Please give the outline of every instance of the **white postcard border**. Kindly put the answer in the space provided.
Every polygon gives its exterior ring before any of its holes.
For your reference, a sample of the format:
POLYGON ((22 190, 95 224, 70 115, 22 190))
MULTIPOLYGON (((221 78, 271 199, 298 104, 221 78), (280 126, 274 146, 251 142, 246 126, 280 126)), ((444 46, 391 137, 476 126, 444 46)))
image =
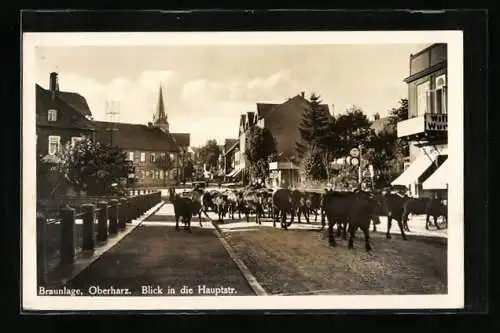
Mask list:
POLYGON ((464 307, 464 269, 463 162, 463 36, 461 31, 441 30, 437 31, 367 31, 345 32, 206 32, 76 33, 24 33, 22 47, 22 210, 22 309, 27 310, 181 310, 251 310, 368 309, 456 309, 464 307), (455 166, 454 173, 449 175, 449 219, 454 222, 448 225, 448 249, 447 258, 448 294, 444 295, 316 296, 250 296, 138 297, 102 297, 37 296, 36 281, 36 149, 35 89, 36 77, 35 51, 37 46, 61 46, 98 45, 102 46, 189 45, 213 44, 226 45, 243 45, 352 44, 394 44, 433 43, 447 43, 448 47, 449 107, 453 112, 448 114, 448 145, 450 164, 455 166))

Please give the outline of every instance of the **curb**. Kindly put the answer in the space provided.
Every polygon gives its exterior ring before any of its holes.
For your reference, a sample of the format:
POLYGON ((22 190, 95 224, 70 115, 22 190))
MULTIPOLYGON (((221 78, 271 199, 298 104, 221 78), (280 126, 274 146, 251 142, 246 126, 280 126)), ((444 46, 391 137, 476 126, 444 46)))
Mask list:
POLYGON ((77 276, 108 251, 115 246, 132 232, 136 228, 141 225, 144 220, 148 218, 159 210, 166 202, 162 200, 162 201, 148 211, 131 223, 127 224, 126 229, 112 238, 108 240, 106 244, 95 249, 91 256, 87 257, 89 254, 81 252, 77 255, 75 262, 71 268, 68 268, 69 271, 63 271, 60 275, 56 272, 61 268, 55 270, 56 273, 52 272, 58 277, 52 279, 48 284, 47 288, 52 285, 56 287, 63 286, 77 276))
POLYGON ((269 294, 265 290, 260 284, 255 277, 241 259, 239 259, 235 252, 232 249, 224 237, 222 232, 219 226, 215 223, 213 221, 207 214, 207 216, 214 227, 214 232, 215 234, 222 244, 230 257, 237 266, 249 285, 257 296, 266 296, 269 294))

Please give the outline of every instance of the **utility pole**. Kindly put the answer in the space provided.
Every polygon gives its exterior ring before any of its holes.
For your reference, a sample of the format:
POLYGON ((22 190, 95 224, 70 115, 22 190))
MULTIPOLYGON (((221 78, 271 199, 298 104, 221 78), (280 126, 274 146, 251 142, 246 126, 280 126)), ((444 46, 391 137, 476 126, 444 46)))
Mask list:
POLYGON ((361 144, 358 144, 359 156, 358 174, 358 185, 359 189, 361 189, 362 179, 362 164, 363 158, 362 153, 363 155, 362 148, 363 148, 361 144))
POLYGON ((119 110, 119 106, 118 102, 114 101, 108 102, 110 101, 106 101, 106 109, 105 113, 108 117, 108 120, 111 124, 111 126, 106 129, 106 130, 110 132, 110 145, 113 146, 113 144, 114 132, 118 130, 115 125, 114 122, 115 118, 114 117, 120 114, 119 110))

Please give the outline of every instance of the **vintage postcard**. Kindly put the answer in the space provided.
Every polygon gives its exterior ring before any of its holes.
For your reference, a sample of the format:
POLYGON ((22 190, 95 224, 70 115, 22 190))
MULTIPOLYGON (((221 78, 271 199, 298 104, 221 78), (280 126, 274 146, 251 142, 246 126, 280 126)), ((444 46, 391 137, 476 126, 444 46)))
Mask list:
POLYGON ((24 33, 22 64, 22 306, 24 310, 146 310, 457 309, 464 307, 463 210, 463 47, 461 31, 362 31, 354 32, 24 33))

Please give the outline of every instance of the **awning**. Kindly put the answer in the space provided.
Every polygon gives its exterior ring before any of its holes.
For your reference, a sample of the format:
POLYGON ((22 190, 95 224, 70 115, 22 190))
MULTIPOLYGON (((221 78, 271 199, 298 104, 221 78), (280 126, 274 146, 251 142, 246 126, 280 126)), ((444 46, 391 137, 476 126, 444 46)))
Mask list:
POLYGON ((422 187, 424 189, 430 190, 443 189, 443 190, 447 189, 448 179, 448 175, 450 171, 448 166, 449 164, 447 159, 427 180, 423 182, 422 187))
POLYGON ((417 182, 419 177, 432 165, 437 157, 437 154, 429 155, 422 152, 420 156, 418 156, 416 160, 397 178, 390 185, 398 185, 407 186, 417 182))
POLYGON ((243 170, 240 168, 235 168, 235 169, 230 172, 230 173, 225 176, 227 177, 235 177, 243 170))

